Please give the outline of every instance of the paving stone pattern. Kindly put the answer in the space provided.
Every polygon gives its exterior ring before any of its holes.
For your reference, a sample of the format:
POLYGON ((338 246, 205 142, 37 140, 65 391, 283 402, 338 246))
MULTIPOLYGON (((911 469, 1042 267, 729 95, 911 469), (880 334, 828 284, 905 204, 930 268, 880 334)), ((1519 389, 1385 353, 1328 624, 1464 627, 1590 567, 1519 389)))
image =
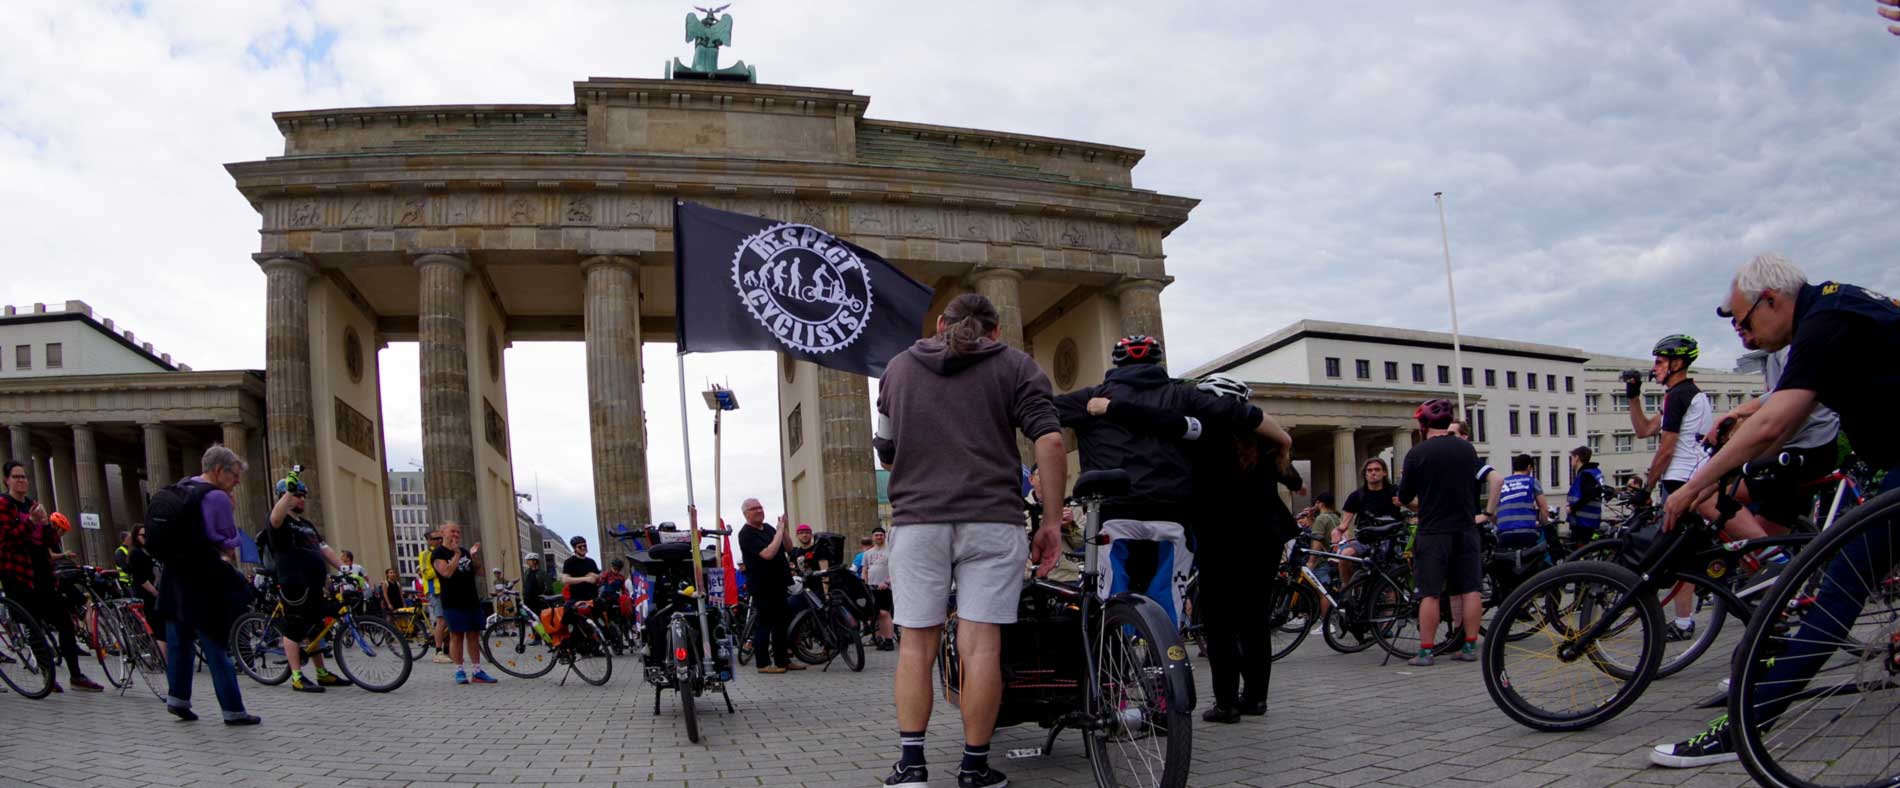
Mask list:
MULTIPOLYGON (((842 668, 765 677, 746 670, 731 689, 738 714, 704 711, 718 701, 702 701, 702 743, 688 743, 670 693, 654 717, 651 693, 631 661, 616 661, 613 679, 604 689, 550 677, 485 686, 454 686, 449 666, 420 662, 409 684, 381 696, 349 688, 309 696, 240 679, 250 708, 266 719, 259 727, 232 729, 219 725, 208 676, 199 673, 195 699, 203 721, 176 723, 141 685, 122 696, 67 693, 36 702, 0 693, 0 786, 414 786, 508 784, 674 786, 877 786, 895 753, 891 679, 896 655, 871 651, 864 674, 842 668)), ((1381 664, 1382 653, 1335 655, 1315 636, 1275 667, 1271 715, 1224 727, 1195 723, 1193 786, 1466 786, 1746 785, 1751 781, 1736 763, 1694 771, 1648 767, 1647 746, 1695 732, 1713 712, 1690 707, 1713 691, 1726 660, 1707 656, 1686 672, 1657 684, 1622 717, 1586 732, 1544 735, 1518 726, 1492 706, 1475 665, 1446 661, 1428 670, 1381 664)), ((1032 726, 1003 729, 994 742, 997 763, 1017 786, 1092 786, 1077 735, 1065 733, 1052 756, 1024 761, 1001 758, 1011 748, 1040 746, 1043 733, 1032 726)), ((951 786, 961 741, 955 710, 939 705, 928 737, 935 786, 951 786)), ((1205 662, 1196 663, 1203 704, 1208 697, 1205 662)))

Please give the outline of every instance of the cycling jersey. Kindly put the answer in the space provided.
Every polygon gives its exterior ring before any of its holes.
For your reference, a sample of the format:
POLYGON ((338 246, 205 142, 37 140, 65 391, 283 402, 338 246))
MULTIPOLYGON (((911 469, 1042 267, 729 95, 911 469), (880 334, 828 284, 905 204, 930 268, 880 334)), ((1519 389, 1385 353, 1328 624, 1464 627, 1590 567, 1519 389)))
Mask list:
POLYGON ((1536 499, 1542 492, 1540 484, 1535 476, 1528 474, 1514 474, 1503 479, 1496 516, 1498 532, 1534 529, 1538 527, 1538 515, 1536 499))
POLYGON ((1665 397, 1660 429, 1664 432, 1678 433, 1678 438, 1668 464, 1663 473, 1662 480, 1684 482, 1688 481, 1705 456, 1701 446, 1702 438, 1713 431, 1714 423, 1712 406, 1691 378, 1683 381, 1669 388, 1665 397))
POLYGON ((1797 300, 1795 330, 1788 361, 1776 388, 1814 391, 1819 401, 1839 414, 1841 426, 1858 455, 1877 470, 1900 465, 1900 410, 1894 409, 1893 400, 1900 387, 1900 366, 1892 362, 1900 356, 1900 302, 1857 286, 1831 283, 1805 286, 1797 300))

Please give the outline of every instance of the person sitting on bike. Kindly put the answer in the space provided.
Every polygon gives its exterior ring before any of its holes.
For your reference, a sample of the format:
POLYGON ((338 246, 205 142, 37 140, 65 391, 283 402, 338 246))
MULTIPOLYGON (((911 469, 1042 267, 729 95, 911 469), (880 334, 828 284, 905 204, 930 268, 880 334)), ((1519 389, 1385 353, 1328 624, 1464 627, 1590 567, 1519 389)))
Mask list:
POLYGON ((308 656, 316 668, 317 676, 314 682, 308 680, 302 670, 303 655, 301 643, 319 632, 326 617, 337 613, 337 604, 325 591, 329 570, 343 566, 341 558, 321 537, 314 523, 302 517, 307 490, 294 473, 276 484, 278 498, 269 516, 269 527, 263 534, 265 546, 276 559, 276 580, 285 610, 281 640, 291 672, 291 689, 299 692, 322 693, 325 687, 349 685, 349 681, 328 671, 322 652, 313 653, 308 656))
MULTIPOLYGON (((1751 505, 1757 523, 1765 533, 1784 534, 1807 514, 1813 497, 1811 485, 1837 469, 1840 417, 1826 406, 1817 405, 1806 421, 1780 448, 1792 458, 1790 465, 1765 478, 1743 480, 1736 496, 1739 501, 1751 505)), ((1764 393, 1731 410, 1717 421, 1719 434, 1726 427, 1728 432, 1758 411, 1773 395, 1788 365, 1791 349, 1784 347, 1767 355, 1763 360, 1764 393)), ((1776 548, 1763 558, 1776 565, 1785 564, 1788 557, 1776 548)), ((1751 350, 1757 349, 1744 331, 1743 346, 1751 350)))
POLYGON ((1499 546, 1508 550, 1534 546, 1545 539, 1543 527, 1548 516, 1541 485, 1534 471, 1535 459, 1526 453, 1512 457, 1512 474, 1503 479, 1502 483, 1489 500, 1488 511, 1496 525, 1499 546))
MULTIPOLYGON (((1799 268, 1779 255, 1765 254, 1753 258, 1739 269, 1719 315, 1727 318, 1745 344, 1772 352, 1790 350, 1774 392, 1664 504, 1664 529, 1671 528, 1705 496, 1713 495, 1721 478, 1753 459, 1775 453, 1808 422, 1817 405, 1832 409, 1858 455, 1874 469, 1886 471, 1880 493, 1900 489, 1900 414, 1891 404, 1900 400, 1900 366, 1890 362, 1900 356, 1900 302, 1858 286, 1831 282, 1813 285, 1799 268)), ((1849 544, 1827 567, 1811 607, 1759 683, 1765 692, 1755 703, 1765 720, 1776 720, 1842 642, 1857 642, 1846 630, 1859 618, 1867 590, 1866 578, 1886 577, 1893 571, 1900 518, 1889 517, 1849 544)), ((1736 760, 1734 733, 1725 714, 1703 732, 1682 742, 1657 746, 1650 758, 1661 766, 1689 767, 1736 760)))
POLYGON ((1480 463, 1472 444, 1449 433, 1454 408, 1449 401, 1438 399, 1422 403, 1414 413, 1425 439, 1406 454, 1397 497, 1420 513, 1414 551, 1414 567, 1419 598, 1419 653, 1407 663, 1417 667, 1431 666, 1440 619, 1440 596, 1452 595, 1462 618, 1465 642, 1456 658, 1461 661, 1477 661, 1476 649, 1481 621, 1482 546, 1476 524, 1476 513, 1470 486, 1480 463))
POLYGON ((573 554, 563 562, 560 575, 564 593, 569 603, 594 600, 597 596, 601 573, 597 562, 588 556, 589 549, 587 539, 578 535, 570 538, 570 544, 573 554))
POLYGON ((1593 453, 1587 446, 1580 446, 1570 451, 1571 483, 1566 496, 1568 522, 1572 549, 1595 539, 1602 522, 1602 505, 1609 492, 1602 472, 1597 463, 1592 461, 1593 453))
MULTIPOLYGON (((1704 435, 1713 434, 1715 426, 1711 404, 1687 373, 1699 354, 1698 343, 1685 334, 1673 334, 1658 341, 1652 351, 1655 360, 1648 377, 1667 387, 1662 412, 1654 417, 1644 414, 1641 390, 1644 378, 1637 370, 1622 372, 1632 425, 1637 438, 1659 437, 1658 448, 1643 479, 1644 491, 1661 488, 1663 500, 1687 481, 1703 459, 1701 441, 1704 435)), ((1673 602, 1675 614, 1666 633, 1670 640, 1685 640, 1693 637, 1695 628, 1692 616, 1695 602, 1693 594, 1677 593, 1673 602)))
POLYGON ((1103 551, 1112 576, 1103 593, 1141 592, 1158 602, 1178 626, 1184 610, 1184 588, 1193 560, 1184 523, 1193 515, 1196 504, 1191 467, 1178 430, 1173 436, 1152 430, 1141 420, 1114 418, 1109 409, 1121 402, 1166 414, 1193 430, 1200 421, 1237 432, 1255 431, 1275 447, 1276 465, 1283 467, 1290 439, 1270 417, 1242 400, 1201 391, 1171 381, 1164 366, 1164 350, 1159 340, 1142 334, 1120 338, 1111 354, 1113 366, 1100 385, 1080 388, 1054 398, 1062 426, 1075 429, 1083 471, 1122 469, 1130 476, 1130 494, 1104 502, 1102 531, 1112 542, 1103 551))
MULTIPOLYGON (((60 549, 60 539, 42 505, 27 495, 29 483, 26 466, 17 460, 5 462, 5 494, 0 496, 0 583, 50 631, 58 634, 59 652, 69 667, 69 680, 74 689, 92 692, 102 691, 103 687, 85 676, 79 667, 76 634, 70 613, 58 595, 52 569, 52 553, 60 549)), ((51 651, 42 649, 37 657, 50 667, 51 651)), ((56 680, 53 685, 56 691, 62 689, 56 680)))
MULTIPOLYGON (((1343 555, 1361 557, 1368 555, 1368 547, 1357 539, 1356 526, 1361 518, 1384 520, 1395 520, 1403 518, 1387 463, 1383 459, 1375 457, 1365 461, 1360 470, 1364 485, 1349 493, 1341 508, 1341 519, 1329 535, 1336 551, 1343 555)), ((1340 569, 1342 586, 1351 580, 1356 566, 1353 562, 1341 562, 1340 569)))

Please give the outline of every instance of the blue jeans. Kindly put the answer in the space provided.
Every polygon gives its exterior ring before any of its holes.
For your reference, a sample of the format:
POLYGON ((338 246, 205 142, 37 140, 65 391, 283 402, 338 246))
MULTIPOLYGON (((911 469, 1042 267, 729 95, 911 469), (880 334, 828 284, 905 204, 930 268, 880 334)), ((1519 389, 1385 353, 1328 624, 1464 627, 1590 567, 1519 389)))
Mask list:
MULTIPOLYGON (((1900 517, 1891 516, 1845 546, 1826 568, 1812 608, 1802 616, 1801 627, 1774 661, 1760 683, 1762 720, 1770 726, 1790 704, 1790 697, 1804 689, 1841 643, 1849 642, 1849 628, 1856 621, 1869 594, 1868 581, 1878 584, 1894 567, 1893 541, 1900 526, 1900 517)), ((1881 492, 1900 490, 1900 466, 1887 471, 1881 492)))
POLYGON ((168 691, 166 699, 167 706, 190 709, 195 657, 190 638, 195 635, 197 644, 204 654, 206 667, 210 673, 214 690, 225 719, 242 718, 246 713, 236 675, 236 669, 225 645, 195 628, 188 632, 178 621, 168 622, 166 633, 168 691))

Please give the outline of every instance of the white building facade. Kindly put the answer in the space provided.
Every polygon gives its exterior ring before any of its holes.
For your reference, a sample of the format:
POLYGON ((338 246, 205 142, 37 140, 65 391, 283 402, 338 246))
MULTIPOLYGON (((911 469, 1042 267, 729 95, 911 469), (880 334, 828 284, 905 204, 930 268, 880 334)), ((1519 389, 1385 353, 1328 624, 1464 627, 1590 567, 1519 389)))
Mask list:
POLYGON ((388 471, 390 510, 397 554, 397 570, 407 582, 418 578, 418 562, 426 549, 426 533, 434 527, 430 520, 422 471, 395 471, 388 471))
MULTIPOLYGON (((1619 373, 1633 368, 1647 376, 1653 359, 1599 355, 1586 361, 1584 406, 1588 425, 1584 445, 1590 447, 1606 478, 1619 484, 1646 474, 1659 445, 1658 437, 1636 438, 1629 416, 1629 405, 1619 373)), ((1760 372, 1731 372, 1699 365, 1691 369, 1690 377, 1710 400, 1716 418, 1760 395, 1765 386, 1760 372)), ((1666 390, 1662 385, 1646 380, 1643 390, 1644 412, 1651 417, 1659 415, 1666 390)))

